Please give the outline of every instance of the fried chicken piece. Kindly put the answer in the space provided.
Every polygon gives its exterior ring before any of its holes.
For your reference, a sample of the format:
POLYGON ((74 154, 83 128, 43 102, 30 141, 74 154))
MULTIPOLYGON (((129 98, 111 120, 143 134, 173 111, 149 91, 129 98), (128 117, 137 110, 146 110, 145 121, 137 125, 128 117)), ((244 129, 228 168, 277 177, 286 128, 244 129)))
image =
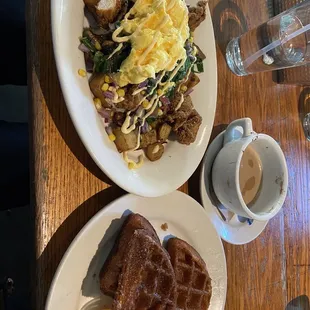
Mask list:
POLYGON ((186 121, 181 127, 179 127, 176 133, 178 140, 179 143, 188 145, 194 142, 196 139, 197 134, 200 126, 202 122, 202 118, 199 114, 194 108, 186 121))
POLYGON ((116 19, 121 10, 122 6, 122 1, 120 0, 84 0, 85 5, 86 5, 89 10, 93 15, 99 24, 100 26, 105 27, 110 23, 114 23, 116 19))
MULTIPOLYGON (((191 113, 193 109, 193 105, 190 96, 186 96, 181 106, 178 110, 167 116, 167 120, 172 126, 173 131, 177 131, 186 121, 191 113)), ((181 99, 181 94, 177 93, 173 99, 171 103, 173 109, 174 111, 181 99)))
POLYGON ((190 31, 193 31, 205 20, 206 16, 206 9, 207 1, 199 1, 195 7, 190 7, 189 10, 189 25, 190 31))

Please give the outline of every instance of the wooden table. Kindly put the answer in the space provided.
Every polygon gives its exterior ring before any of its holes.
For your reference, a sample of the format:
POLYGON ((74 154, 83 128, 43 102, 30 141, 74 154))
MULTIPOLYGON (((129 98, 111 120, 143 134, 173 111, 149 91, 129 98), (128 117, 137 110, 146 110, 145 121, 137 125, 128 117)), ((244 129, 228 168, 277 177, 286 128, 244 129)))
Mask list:
MULTIPOLYGON (((210 7, 213 17, 217 46, 219 84, 217 109, 213 136, 221 131, 228 123, 237 118, 247 116, 252 118, 256 131, 268 134, 278 140, 286 156, 289 170, 289 191, 283 210, 272 220, 259 238, 247 245, 241 246, 234 246, 224 243, 227 258, 228 286, 226 308, 235 310, 284 309, 291 300, 301 295, 310 295, 310 212, 308 208, 310 200, 310 143, 306 141, 302 129, 300 117, 310 106, 309 97, 310 89, 276 84, 271 73, 266 73, 240 78, 233 75, 228 69, 225 63, 224 53, 226 45, 230 38, 258 25, 268 19, 271 11, 264 0, 249 1, 245 0, 210 0, 210 7)), ((124 193, 99 170, 86 151, 79 138, 68 115, 59 85, 53 56, 50 23, 50 1, 36 0, 28 0, 28 36, 29 84, 31 103, 33 190, 33 201, 35 208, 35 226, 36 260, 34 282, 35 309, 43 309, 49 287, 57 266, 70 243, 86 222, 99 210, 107 204, 124 193)), ((181 189, 199 200, 198 185, 199 167, 193 177, 181 189)))

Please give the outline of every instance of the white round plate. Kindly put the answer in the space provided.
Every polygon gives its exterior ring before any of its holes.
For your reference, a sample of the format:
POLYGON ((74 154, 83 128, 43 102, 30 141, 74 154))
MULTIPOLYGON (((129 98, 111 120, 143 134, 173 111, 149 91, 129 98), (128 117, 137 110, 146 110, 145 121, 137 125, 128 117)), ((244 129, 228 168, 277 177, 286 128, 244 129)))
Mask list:
MULTIPOLYGON (((86 304, 98 299, 100 295, 98 274, 112 246, 123 221, 122 215, 132 212, 138 213, 146 217, 154 227, 161 240, 173 235, 185 240, 198 251, 206 263, 208 271, 212 280, 212 295, 209 310, 217 310, 224 309, 225 304, 227 283, 226 262, 222 242, 204 210, 195 200, 181 192, 176 191, 165 196, 154 198, 145 198, 129 194, 118 199, 95 215, 78 234, 66 252, 57 270, 52 283, 46 305, 46 310, 80 310, 86 304), (166 222, 169 228, 165 232, 160 226, 166 222)), ((94 307, 84 307, 83 310, 102 310, 94 307)))
MULTIPOLYGON (((208 148, 203 161, 200 179, 200 190, 202 203, 209 217, 222 239, 231 244, 239 245, 248 243, 257 238, 267 225, 268 221, 253 221, 250 226, 247 221, 243 222, 238 220, 238 216, 226 210, 221 212, 227 216, 227 220, 225 221, 221 218, 220 214, 216 206, 221 207, 220 203, 217 199, 212 188, 211 172, 213 163, 217 155, 223 146, 224 134, 225 130, 217 136, 212 142, 208 148)), ((235 131, 235 136, 242 136, 242 131, 237 127, 235 131)))
MULTIPOLYGON (((198 75, 201 81, 192 94, 194 106, 203 118, 202 124, 195 142, 189 146, 182 145, 175 141, 168 143, 163 157, 157 162, 146 161, 140 169, 134 170, 129 170, 121 155, 117 152, 115 145, 109 141, 101 120, 94 106, 91 92, 86 78, 82 78, 77 74, 79 68, 85 68, 84 56, 82 52, 78 50, 79 38, 82 33, 84 18, 84 0, 52 0, 51 4, 52 8, 52 23, 53 41, 55 56, 60 82, 69 113, 77 131, 86 148, 96 163, 108 177, 121 187, 127 191, 141 196, 152 197, 164 195, 177 189, 188 180, 199 164, 207 147, 213 125, 216 105, 217 91, 217 68, 215 42, 211 16, 208 8, 206 19, 195 32, 195 41, 208 57, 204 62, 205 73, 198 75)), ((188 4, 194 4, 197 0, 190 0, 188 4)))

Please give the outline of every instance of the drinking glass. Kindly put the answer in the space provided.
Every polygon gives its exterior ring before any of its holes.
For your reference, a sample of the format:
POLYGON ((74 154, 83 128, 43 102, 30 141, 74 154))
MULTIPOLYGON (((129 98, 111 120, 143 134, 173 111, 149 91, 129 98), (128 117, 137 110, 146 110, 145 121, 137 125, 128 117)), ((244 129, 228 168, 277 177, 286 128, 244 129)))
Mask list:
POLYGON ((236 75, 243 76, 258 72, 276 70, 291 67, 299 66, 310 62, 310 0, 284 12, 276 16, 265 23, 237 38, 232 39, 229 43, 226 50, 226 58, 228 66, 236 75))

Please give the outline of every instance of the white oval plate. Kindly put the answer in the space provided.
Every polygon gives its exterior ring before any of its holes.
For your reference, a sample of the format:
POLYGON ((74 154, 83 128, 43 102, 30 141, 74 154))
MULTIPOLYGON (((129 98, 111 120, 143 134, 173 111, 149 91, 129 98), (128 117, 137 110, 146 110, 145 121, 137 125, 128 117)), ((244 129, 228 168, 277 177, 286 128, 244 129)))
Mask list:
MULTIPOLYGON (((176 191, 165 196, 154 198, 145 198, 129 194, 118 199, 95 215, 78 234, 66 252, 57 270, 52 283, 46 305, 46 310, 79 310, 86 304, 99 299, 100 294, 98 274, 111 248, 123 221, 119 220, 124 213, 132 212, 139 213, 147 218, 155 228, 161 240, 171 235, 179 237, 191 244, 200 254, 206 263, 212 282, 212 295, 209 310, 217 310, 224 309, 226 296, 227 278, 225 255, 221 240, 203 208, 193 199, 183 193, 176 191), (160 226, 166 222, 169 228, 164 232, 160 226)), ((84 307, 83 309, 100 310, 95 307, 84 307)))
MULTIPOLYGON (((55 0, 51 2, 52 8, 52 26, 54 49, 59 78, 68 110, 77 131, 86 148, 96 163, 108 177, 121 187, 127 191, 141 196, 154 197, 163 195, 173 191, 186 182, 198 166, 207 147, 213 125, 216 105, 217 91, 217 72, 216 53, 212 22, 209 10, 208 9, 206 19, 195 32, 196 42, 205 53, 207 58, 204 62, 205 72, 199 76, 201 81, 193 93, 192 97, 195 107, 203 118, 202 124, 195 142, 189 146, 182 145, 177 142, 169 142, 162 160, 153 163, 146 160, 144 165, 138 170, 129 170, 121 155, 117 152, 115 145, 109 141, 101 120, 93 104, 92 95, 86 78, 81 78, 77 73, 79 68, 85 68, 84 57, 82 52, 78 50, 79 38, 82 33, 84 18, 84 0, 55 0)), ((190 3, 197 1, 191 0, 190 3)))

